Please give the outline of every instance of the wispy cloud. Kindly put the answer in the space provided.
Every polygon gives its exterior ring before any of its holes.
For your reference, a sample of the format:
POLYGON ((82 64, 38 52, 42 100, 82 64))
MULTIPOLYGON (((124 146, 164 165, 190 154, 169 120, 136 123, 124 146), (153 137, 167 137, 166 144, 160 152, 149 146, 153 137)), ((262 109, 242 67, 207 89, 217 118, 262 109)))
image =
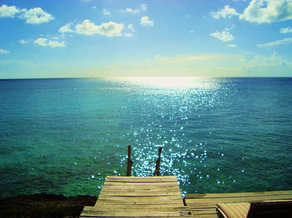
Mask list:
POLYGON ((216 19, 218 19, 222 17, 223 18, 229 18, 229 19, 233 16, 239 16, 239 15, 234 8, 230 8, 229 4, 228 6, 227 4, 224 8, 224 9, 219 10, 216 12, 210 12, 210 15, 216 19))
POLYGON ((4 49, 0 49, 0 54, 9 54, 10 52, 4 49))
POLYGON ((228 47, 238 47, 234 44, 229 44, 228 47))
POLYGON ((108 10, 104 9, 103 10, 103 14, 106 15, 111 15, 111 14, 108 10))
POLYGON ((34 43, 40 46, 47 47, 55 48, 58 47, 65 47, 65 43, 63 42, 58 42, 57 39, 53 40, 45 38, 39 38, 35 40, 34 43))
POLYGON ((127 29, 131 31, 129 32, 131 33, 127 32, 123 35, 126 37, 133 37, 134 36, 133 32, 134 34, 135 30, 133 26, 133 24, 129 24, 127 29))
POLYGON ((134 37, 134 34, 130 33, 125 33, 124 36, 127 37, 134 37))
POLYGON ((149 17, 147 16, 143 16, 140 20, 141 25, 146 26, 154 26, 154 21, 153 20, 149 20, 149 17))
POLYGON ((165 61, 169 60, 167 59, 169 58, 161 57, 161 55, 157 55, 155 58, 155 60, 159 62, 165 61))
POLYGON ((292 19, 292 1, 290 0, 252 0, 249 4, 249 5, 240 16, 240 19, 243 19, 249 22, 262 23, 270 23, 275 22, 292 19))
POLYGON ((212 36, 219 39, 220 40, 225 42, 226 41, 230 41, 234 40, 234 39, 233 35, 228 32, 230 31, 224 30, 226 31, 218 32, 219 31, 210 34, 210 36, 212 36))
POLYGON ((285 38, 285 39, 274 41, 276 42, 271 42, 263 44, 257 44, 258 47, 267 47, 276 46, 283 45, 287 45, 291 43, 292 43, 292 38, 285 38))
POLYGON ((144 11, 147 10, 147 5, 145 4, 140 4, 141 11, 142 10, 144 11))
POLYGON ((1 17, 6 18, 14 18, 15 15, 18 15, 18 18, 27 20, 26 21, 26 23, 31 24, 39 24, 48 22, 54 19, 54 17, 50 14, 44 11, 40 8, 39 7, 30 9, 28 10, 24 8, 25 9, 20 9, 13 6, 2 5, 0 8, 0 19, 1 17))
POLYGON ((124 28, 124 24, 122 23, 116 23, 111 21, 107 23, 102 23, 101 25, 97 25, 91 22, 90 20, 86 19, 81 23, 76 25, 74 29, 74 31, 72 28, 74 24, 73 23, 69 23, 59 29, 59 32, 63 33, 72 32, 73 32, 84 35, 101 35, 105 36, 110 37, 122 36, 122 31, 124 28))
POLYGON ((123 13, 128 13, 137 14, 141 12, 142 11, 148 10, 147 9, 147 5, 145 4, 140 4, 139 8, 135 9, 129 8, 119 10, 123 13))
POLYGON ((128 27, 128 28, 131 32, 135 32, 135 30, 133 26, 133 24, 129 24, 128 27))
POLYGON ((289 27, 291 26, 285 28, 281 28, 280 30, 280 33, 291 33, 292 32, 292 28, 289 27))
POLYGON ((137 14, 141 11, 138 9, 137 9, 128 8, 124 9, 119 10, 123 13, 130 13, 137 14))
POLYGON ((74 30, 72 30, 72 26, 75 25, 71 22, 67 24, 66 25, 61 27, 59 30, 59 32, 64 33, 70 32, 74 32, 74 30))
POLYGON ((242 67, 249 68, 253 68, 258 69, 261 67, 274 67, 292 65, 286 59, 280 56, 275 52, 276 53, 273 53, 272 57, 264 57, 258 56, 253 53, 247 53, 243 54, 241 62, 242 67))
POLYGON ((23 45, 27 44, 31 41, 30 40, 26 40, 23 39, 19 40, 19 43, 23 45))

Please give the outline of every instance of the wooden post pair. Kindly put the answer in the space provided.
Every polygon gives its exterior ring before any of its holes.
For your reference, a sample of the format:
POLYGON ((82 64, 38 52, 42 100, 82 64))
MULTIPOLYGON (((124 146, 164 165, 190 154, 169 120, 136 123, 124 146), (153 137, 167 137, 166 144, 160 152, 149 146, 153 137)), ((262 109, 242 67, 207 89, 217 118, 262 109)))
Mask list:
MULTIPOLYGON (((131 147, 132 146, 128 145, 128 155, 127 170, 127 176, 131 176, 131 170, 133 163, 133 161, 131 159, 131 147)), ((160 174, 159 170, 161 158, 162 147, 159 147, 159 151, 158 156, 159 156, 157 161, 156 162, 156 168, 153 175, 155 176, 159 176, 160 174)))

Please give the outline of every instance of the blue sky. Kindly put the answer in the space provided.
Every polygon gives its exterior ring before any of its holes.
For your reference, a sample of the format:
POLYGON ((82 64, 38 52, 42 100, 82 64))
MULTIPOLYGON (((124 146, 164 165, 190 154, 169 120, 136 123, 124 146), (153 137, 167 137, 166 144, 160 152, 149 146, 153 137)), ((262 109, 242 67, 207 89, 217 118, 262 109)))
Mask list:
POLYGON ((292 77, 292 0, 150 0, 51 0, 1 0, 0 5, 0 78, 43 78, 76 77, 107 77, 162 76, 245 77, 292 77))

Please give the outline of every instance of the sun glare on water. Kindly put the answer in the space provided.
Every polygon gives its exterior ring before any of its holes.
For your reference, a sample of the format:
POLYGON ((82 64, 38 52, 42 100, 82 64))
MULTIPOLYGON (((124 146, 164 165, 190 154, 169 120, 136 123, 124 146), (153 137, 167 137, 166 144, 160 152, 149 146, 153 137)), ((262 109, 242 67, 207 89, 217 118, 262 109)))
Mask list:
POLYGON ((193 87, 196 82, 196 78, 190 77, 129 77, 123 78, 131 83, 141 84, 145 86, 153 87, 158 88, 184 88, 193 87))

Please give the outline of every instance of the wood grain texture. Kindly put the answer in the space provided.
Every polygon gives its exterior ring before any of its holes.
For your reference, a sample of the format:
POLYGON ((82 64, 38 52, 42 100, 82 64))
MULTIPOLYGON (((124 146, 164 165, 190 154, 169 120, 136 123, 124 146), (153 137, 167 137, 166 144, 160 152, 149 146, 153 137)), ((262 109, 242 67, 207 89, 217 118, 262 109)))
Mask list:
POLYGON ((108 176, 105 182, 95 206, 91 207, 84 207, 81 217, 166 217, 192 217, 213 218, 217 217, 216 210, 217 204, 224 203, 238 203, 245 202, 249 203, 257 201, 283 201, 292 200, 292 190, 284 191, 257 192, 239 193, 225 193, 203 194, 187 194, 185 198, 186 207, 184 205, 181 196, 180 190, 177 182, 177 178, 173 176, 157 177, 120 177, 108 176))
POLYGON ((80 217, 160 217, 175 217, 190 216, 191 212, 188 207, 184 206, 180 191, 178 184, 177 178, 173 176, 157 177, 115 177, 109 176, 106 180, 96 203, 94 207, 84 207, 80 217))
POLYGON ((203 194, 187 194, 185 198, 186 205, 190 208, 193 217, 217 217, 216 212, 217 204, 228 203, 239 203, 246 202, 248 203, 262 201, 283 201, 292 200, 292 190, 286 191, 280 191, 258 192, 236 193, 225 193, 203 194))

